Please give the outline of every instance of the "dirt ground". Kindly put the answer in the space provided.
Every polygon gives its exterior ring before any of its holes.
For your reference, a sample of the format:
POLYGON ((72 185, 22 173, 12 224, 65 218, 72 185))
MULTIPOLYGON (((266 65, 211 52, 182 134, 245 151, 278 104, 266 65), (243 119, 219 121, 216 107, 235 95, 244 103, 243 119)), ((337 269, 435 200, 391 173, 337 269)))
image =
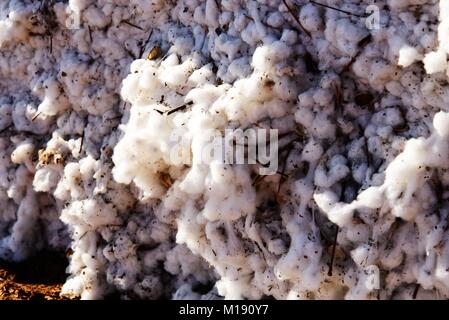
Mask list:
POLYGON ((59 300, 63 299, 60 295, 61 288, 67 276, 65 270, 68 264, 66 257, 55 253, 46 252, 42 252, 34 257, 20 263, 11 263, 0 260, 0 300, 59 300))

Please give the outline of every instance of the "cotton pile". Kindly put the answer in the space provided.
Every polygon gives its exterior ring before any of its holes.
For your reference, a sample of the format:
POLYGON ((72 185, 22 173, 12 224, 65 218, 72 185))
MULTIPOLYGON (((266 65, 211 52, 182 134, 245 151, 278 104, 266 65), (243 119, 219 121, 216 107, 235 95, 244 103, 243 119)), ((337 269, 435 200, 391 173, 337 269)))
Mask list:
POLYGON ((448 43, 449 29, 449 0, 390 0, 386 1, 326 0, 315 2, 303 0, 81 0, 57 1, 3 0, 0 5, 0 259, 20 261, 44 249, 71 253, 63 295, 96 300, 118 292, 122 299, 267 299, 449 299, 449 126, 448 43), (272 171, 259 162, 236 164, 204 155, 213 140, 224 141, 227 130, 248 130, 275 130, 279 143, 272 171))

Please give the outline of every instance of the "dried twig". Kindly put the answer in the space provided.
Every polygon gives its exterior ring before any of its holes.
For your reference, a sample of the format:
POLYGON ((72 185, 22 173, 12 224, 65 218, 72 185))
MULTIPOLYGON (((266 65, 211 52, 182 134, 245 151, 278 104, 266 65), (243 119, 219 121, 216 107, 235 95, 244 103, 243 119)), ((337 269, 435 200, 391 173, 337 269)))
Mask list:
POLYGON ((152 35, 153 31, 153 28, 150 32, 148 37, 144 44, 142 45, 139 56, 141 58, 143 54, 145 51, 145 49, 152 35))
POLYGON ((144 29, 132 23, 127 20, 122 20, 121 22, 129 26, 133 27, 142 31, 144 30, 144 29))
POLYGON ((185 109, 189 106, 193 105, 193 102, 191 101, 187 103, 173 109, 167 112, 167 115, 170 115, 175 112, 181 111, 185 109))
POLYGON ((14 125, 12 124, 9 125, 0 131, 0 134, 6 131, 12 127, 14 125))
POLYGON ((336 229, 335 233, 333 246, 332 250, 331 259, 329 266, 328 276, 332 276, 333 262, 334 262, 336 247, 337 243, 337 239, 339 231, 339 227, 337 226, 336 225, 336 229))
POLYGON ((368 168, 370 167, 372 163, 372 159, 371 154, 368 147, 368 142, 366 136, 364 136, 364 145, 363 145, 365 153, 366 153, 367 160, 367 164, 368 168))
POLYGON ((282 0, 287 9, 294 19, 298 24, 301 28, 303 32, 305 32, 311 39, 311 34, 306 30, 298 18, 293 11, 293 9, 287 4, 286 0, 282 0))
POLYGON ((342 111, 343 97, 342 95, 340 86, 338 84, 334 84, 335 101, 335 108, 338 113, 341 114, 342 111))
POLYGON ((360 18, 364 18, 367 16, 365 15, 361 15, 348 11, 333 7, 326 4, 324 4, 311 0, 310 1, 311 3, 317 5, 321 6, 337 11, 350 15, 352 15, 360 18))
POLYGON ((285 172, 287 165, 288 158, 290 155, 290 154, 294 148, 294 141, 290 141, 286 146, 287 149, 281 150, 281 153, 285 151, 287 151, 287 153, 284 159, 283 163, 283 167, 281 173, 280 171, 281 176, 279 181, 278 188, 277 192, 279 193, 282 185, 288 177, 289 176, 284 173, 285 172))
POLYGON ((79 150, 79 154, 81 154, 83 146, 84 141, 85 131, 83 130, 81 138, 80 146, 79 150))
POLYGON ((252 185, 253 186, 257 185, 260 182, 267 176, 265 175, 257 175, 255 179, 253 180, 252 185))
POLYGON ((32 118, 31 121, 34 121, 41 113, 39 110, 32 118))
POLYGON ((351 59, 349 63, 343 68, 342 73, 348 71, 349 69, 356 60, 358 57, 362 52, 365 47, 371 40, 372 38, 370 33, 369 35, 368 35, 359 41, 358 45, 360 49, 359 50, 351 59))
POLYGON ((414 290, 413 295, 413 300, 416 300, 417 296, 420 286, 421 285, 417 283, 414 290))
POLYGON ((125 47, 127 46, 125 45, 124 49, 128 54, 128 55, 134 59, 135 59, 137 58, 132 51, 125 47))
POLYGON ((89 37, 91 44, 93 41, 92 36, 92 32, 90 27, 88 24, 88 31, 89 37))

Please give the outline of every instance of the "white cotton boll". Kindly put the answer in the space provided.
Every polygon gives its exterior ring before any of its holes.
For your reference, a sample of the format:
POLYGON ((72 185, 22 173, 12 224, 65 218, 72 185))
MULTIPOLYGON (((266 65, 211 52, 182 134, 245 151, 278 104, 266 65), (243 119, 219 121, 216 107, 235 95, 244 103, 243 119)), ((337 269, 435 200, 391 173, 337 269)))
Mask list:
POLYGON ((178 55, 174 54, 169 54, 160 64, 160 66, 161 70, 165 70, 171 67, 179 66, 180 62, 178 55))
POLYGON ((427 2, 424 0, 388 0, 388 5, 392 8, 396 10, 399 9, 404 8, 411 5, 421 5, 427 2))
POLYGON ((105 61, 111 64, 115 61, 121 60, 126 56, 126 52, 120 43, 111 39, 107 38, 98 38, 93 42, 92 41, 93 49, 97 52, 104 52, 105 61))
POLYGON ((89 300, 98 299, 102 298, 106 288, 99 286, 96 277, 96 272, 90 269, 86 268, 82 270, 81 275, 67 280, 61 290, 61 294, 70 297, 79 297, 83 300, 89 300))
POLYGON ((338 201, 337 196, 337 195, 329 190, 319 193, 315 193, 314 195, 314 199, 320 209, 321 209, 325 212, 329 212, 332 208, 334 204, 338 201))
POLYGON ((50 78, 44 81, 43 85, 45 89, 45 93, 44 98, 38 108, 39 112, 49 115, 55 115, 62 111, 64 111, 69 105, 64 93, 61 89, 59 82, 54 79, 50 78))
POLYGON ((32 157, 34 153, 35 148, 34 144, 30 141, 24 141, 16 147, 14 151, 11 154, 11 160, 13 163, 20 164, 25 164, 30 171, 34 171, 34 166, 32 162, 32 157))
POLYGON ((173 88, 180 87, 184 85, 194 69, 194 63, 190 58, 181 64, 172 66, 167 66, 163 72, 158 72, 158 78, 160 82, 168 85, 173 88))
POLYGON ((337 21, 336 25, 326 24, 326 30, 325 34, 328 41, 333 43, 340 51, 346 55, 353 56, 357 49, 357 44, 365 35, 365 31, 359 28, 355 25, 351 23, 349 19, 341 19, 337 21), (333 30, 334 39, 328 38, 331 28, 336 28, 333 30))
POLYGON ((395 216, 401 218, 407 221, 412 221, 417 215, 420 212, 420 208, 414 203, 407 203, 403 204, 393 205, 391 213, 395 216))
POLYGON ((280 239, 274 239, 269 241, 268 241, 267 245, 268 251, 276 255, 280 255, 286 253, 287 251, 287 249, 284 242, 280 239))
POLYGON ((373 290, 380 289, 380 273, 379 268, 375 265, 370 265, 364 269, 364 271, 367 275, 365 281, 365 285, 368 290, 373 290))
POLYGON ((51 192, 53 188, 57 185, 60 178, 60 169, 53 166, 48 166, 37 170, 34 176, 33 183, 33 187, 35 191, 40 192, 51 192))
POLYGON ((264 70, 267 68, 267 64, 270 65, 270 60, 267 60, 271 58, 269 57, 270 53, 270 49, 268 47, 262 46, 263 47, 258 47, 255 51, 252 60, 252 66, 253 66, 255 70, 264 70))
POLYGON ((206 65, 194 71, 190 76, 188 80, 193 86, 196 86, 207 83, 211 83, 214 75, 210 67, 206 65))
POLYGON ((218 11, 217 2, 214 0, 208 0, 206 1, 205 12, 205 21, 207 25, 213 27, 217 27, 218 25, 218 11))
POLYGON ((204 189, 204 182, 207 172, 204 167, 205 166, 199 165, 194 165, 179 186, 181 190, 189 194, 193 195, 202 193, 204 189))
POLYGON ((137 104, 141 105, 149 103, 154 102, 154 96, 150 94, 150 91, 143 89, 147 86, 156 83, 154 78, 150 74, 146 74, 141 77, 135 76, 129 76, 123 81, 121 91, 122 97, 133 104, 137 104), (144 86, 141 89, 140 85, 144 86), (142 93, 145 90, 146 94, 142 93))
MULTIPOLYGON (((242 299, 247 295, 244 295, 242 291, 243 291, 246 286, 243 282, 247 281, 245 280, 234 280, 226 277, 222 277, 219 281, 216 282, 216 286, 220 295, 224 296, 226 300, 233 300, 242 299)), ((251 299, 251 296, 247 297, 251 299)))
POLYGON ((154 241, 162 243, 166 242, 170 239, 171 233, 170 227, 167 225, 163 223, 155 223, 152 225, 151 236, 151 237, 154 241))
POLYGON ((385 126, 387 127, 382 127, 377 129, 376 132, 377 135, 381 138, 386 140, 387 139, 393 134, 393 128, 389 126, 385 126))
POLYGON ((381 262, 382 266, 386 268, 393 269, 397 267, 403 262, 404 256, 403 252, 399 246, 396 246, 396 247, 392 249, 381 255, 381 262))
POLYGON ((392 94, 398 96, 400 96, 404 89, 401 85, 401 84, 395 81, 391 81, 386 84, 386 89, 392 94))
POLYGON ((301 7, 301 9, 299 17, 301 22, 305 29, 306 29, 310 32, 315 32, 320 30, 323 26, 322 21, 318 7, 310 3, 301 7))
POLYGON ((199 25, 204 25, 206 24, 205 19, 205 6, 203 5, 199 5, 195 8, 193 18, 195 22, 199 25))
POLYGON ((13 178, 6 176, 6 180, 8 181, 8 184, 5 184, 6 193, 9 198, 14 201, 18 205, 22 203, 25 195, 25 192, 29 185, 31 185, 33 179, 32 175, 27 168, 23 165, 19 165, 17 169, 15 170, 13 178))
POLYGON ((229 78, 225 76, 225 79, 231 81, 235 79, 242 78, 249 76, 251 72, 251 67, 247 58, 240 58, 238 59, 234 59, 229 66, 227 71, 228 71, 229 78))
POLYGON ((125 136, 115 148, 112 160, 116 164, 112 172, 114 178, 117 182, 129 184, 133 182, 144 191, 144 197, 153 198, 161 195, 165 189, 159 180, 158 172, 163 172, 167 166, 163 160, 165 154, 170 155, 170 150, 164 147, 163 139, 169 140, 170 128, 165 117, 160 117, 160 115, 145 106, 137 110, 132 110, 129 124, 124 128, 125 132, 125 136), (144 138, 148 131, 162 139, 159 143, 156 140, 144 138), (136 146, 145 144, 145 147, 139 152, 136 146), (147 166, 149 163, 155 166, 152 168, 147 166))
POLYGON ((441 112, 439 112, 435 114, 433 121, 433 125, 435 130, 438 134, 440 137, 444 138, 449 136, 449 130, 448 126, 449 122, 449 113, 441 112))
MULTIPOLYGON (((232 11, 222 11, 218 18, 220 26, 227 25, 233 22, 234 15, 232 11)), ((222 2, 220 7, 224 7, 226 3, 222 2)))
POLYGON ((182 245, 178 245, 166 253, 166 260, 164 264, 165 270, 169 271, 171 274, 180 276, 185 277, 189 277, 193 276, 196 280, 202 283, 209 281, 211 277, 213 277, 209 270, 201 267, 206 267, 206 262, 202 258, 198 256, 193 254, 186 246, 182 245))
POLYGON ((444 259, 438 259, 438 264, 436 268, 435 275, 436 279, 444 284, 445 288, 449 286, 449 273, 447 263, 446 261, 441 261, 444 259))
POLYGON ((324 192, 314 194, 313 198, 318 206, 327 216, 329 220, 341 227, 348 225, 351 221, 353 217, 354 213, 354 206, 349 204, 338 203, 338 199, 336 194, 329 190, 325 190, 324 192))
POLYGON ((289 45, 295 45, 298 41, 298 34, 296 31, 287 29, 289 30, 284 30, 281 37, 281 40, 289 45))
POLYGON ((304 108, 299 108, 295 113, 295 121, 307 128, 308 127, 310 127, 315 117, 315 114, 310 109, 304 108))
POLYGON ((79 169, 82 177, 86 180, 91 180, 92 176, 97 169, 99 164, 97 160, 90 156, 87 156, 79 161, 79 169))
POLYGON ((306 287, 312 288, 319 284, 317 268, 317 260, 312 257, 311 252, 317 251, 313 244, 309 240, 308 236, 304 229, 305 227, 296 222, 292 221, 286 226, 292 240, 288 253, 281 258, 277 263, 274 269, 275 274, 277 278, 282 281, 288 280, 292 280, 298 277, 298 271, 309 274, 303 277, 309 279, 305 280, 306 287))
POLYGON ((324 114, 320 113, 321 114, 317 114, 313 121, 311 126, 312 126, 311 130, 313 135, 317 138, 320 139, 332 138, 335 134, 336 127, 334 123, 324 114))
POLYGON ((418 52, 416 48, 408 46, 403 46, 399 51, 399 57, 398 64, 403 67, 407 67, 414 63, 416 61, 418 61, 422 59, 422 57, 418 52))
POLYGON ((0 257, 4 259, 11 259, 15 261, 20 261, 26 258, 31 253, 34 248, 38 249, 42 248, 42 240, 38 238, 35 228, 37 219, 39 214, 36 197, 29 186, 26 191, 26 194, 19 206, 17 212, 17 221, 13 224, 11 235, 1 240, 0 245, 0 257))
POLYGON ((12 122, 11 116, 12 114, 12 105, 0 103, 0 129, 1 131, 4 130, 10 126, 12 122))
POLYGON ((445 51, 440 50, 433 52, 427 53, 423 59, 424 66, 427 73, 429 74, 433 74, 439 72, 443 72, 446 70, 447 66, 447 55, 445 51))
MULTIPOLYGON (((153 88, 158 86, 158 80, 155 75, 156 70, 151 66, 147 67, 141 71, 140 77, 138 79, 138 87, 142 90, 149 90, 153 88)), ((123 87, 123 92, 130 92, 128 88, 123 87)), ((135 85, 135 83, 131 82, 131 83, 135 85)))
POLYGON ((369 237, 370 231, 368 226, 364 224, 359 224, 357 225, 352 226, 354 227, 349 228, 346 234, 347 238, 351 241, 358 243, 366 241, 369 237))
MULTIPOLYGON (((388 0, 391 10, 381 13, 379 30, 367 30, 364 22, 309 3, 297 7, 296 17, 313 37, 307 36, 281 1, 235 1, 91 0, 47 1, 42 11, 31 1, 9 0, 0 3, 0 206, 0 258, 12 260, 24 259, 40 250, 73 250, 63 293, 75 298, 98 299, 112 293, 126 299, 192 298, 285 299, 376 299, 449 298, 448 251, 445 245, 449 172, 449 133, 447 71, 449 0, 430 5, 427 0, 388 0), (210 156, 212 138, 221 143, 229 130, 263 129, 278 129, 279 148, 276 174, 263 176, 259 164, 225 164, 210 156), (423 60, 428 75, 421 74, 417 62, 423 60), (205 295, 200 292, 210 286, 215 288, 205 295)), ((362 15, 352 1, 342 1, 341 8, 362 15)))
MULTIPOLYGON (((85 194, 81 182, 82 179, 80 171, 80 167, 78 163, 68 163, 64 169, 63 179, 60 180, 54 192, 55 197, 61 200, 67 200, 70 198, 79 199, 85 194)), ((35 175, 35 180, 37 179, 35 175)))
POLYGON ((374 248, 370 246, 366 245, 361 245, 350 252, 352 258, 355 263, 362 267, 366 267, 370 264, 374 262, 375 257, 372 253, 373 250, 374 252, 374 248))
MULTIPOLYGON (((278 83, 275 84, 274 88, 274 92, 278 97, 284 101, 289 101, 297 96, 299 90, 296 84, 288 79, 286 76, 280 78, 278 83)), ((265 81, 264 85, 267 86, 267 84, 265 81)))
POLYGON ((333 95, 329 90, 321 89, 317 89, 313 94, 313 100, 317 103, 322 106, 326 106, 330 105, 333 99, 333 95))
POLYGON ((284 21, 282 14, 278 11, 274 11, 269 14, 267 18, 267 24, 269 25, 277 28, 281 26, 284 21))
POLYGON ((315 174, 314 181, 317 186, 321 187, 328 188, 349 174, 350 170, 346 165, 346 158, 340 155, 336 155, 330 159, 329 163, 327 166, 330 170, 326 170, 322 164, 316 169, 315 174))
POLYGON ((83 221, 86 225, 86 229, 94 229, 99 226, 119 224, 120 222, 119 218, 116 215, 116 211, 111 204, 102 204, 92 199, 88 199, 86 200, 78 201, 74 202, 65 210, 63 212, 61 216, 61 220, 66 223, 74 222, 78 220, 83 221))
MULTIPOLYGON (((76 297, 83 293, 84 291, 85 280, 83 278, 79 277, 68 278, 67 280, 63 286, 61 290, 63 295, 76 297)), ((86 295, 85 296, 87 299, 86 295)))
POLYGON ((395 73, 397 69, 395 66, 388 64, 386 61, 381 60, 374 62, 371 66, 371 67, 369 75, 373 78, 369 80, 375 85, 379 83, 382 83, 391 78, 394 73, 395 73))
POLYGON ((198 300, 200 297, 200 295, 192 291, 191 285, 187 284, 184 284, 180 286, 173 295, 173 300, 198 300))
POLYGON ((383 197, 383 191, 381 188, 377 187, 370 187, 362 192, 358 195, 357 200, 362 204, 372 209, 376 209, 380 207, 382 205, 383 197))
MULTIPOLYGON (((205 85, 200 88, 193 89, 186 95, 185 99, 188 101, 192 101, 196 104, 203 106, 213 105, 212 106, 210 111, 218 114, 220 109, 218 98, 226 93, 229 87, 223 85, 219 87, 216 87, 212 85, 205 85), (215 108, 216 104, 218 108, 215 108)), ((204 120, 206 119, 209 121, 213 120, 207 117, 195 117, 190 120, 196 124, 197 120, 199 125, 203 119, 204 120)), ((225 99, 226 97, 222 98, 225 99)))
POLYGON ((258 24, 257 24, 251 20, 241 32, 240 35, 243 41, 249 45, 251 46, 255 46, 258 42, 262 40, 259 33, 258 32, 258 24))
POLYGON ((25 42, 28 37, 28 32, 26 28, 22 25, 13 21, 14 16, 10 16, 10 19, 0 20, 0 47, 9 42, 14 41, 23 41, 25 42))
POLYGON ((403 124, 404 120, 400 110, 397 108, 386 108, 381 111, 377 113, 372 117, 372 121, 380 126, 383 125, 387 125, 393 127, 399 126, 399 125, 403 124))
POLYGON ((107 26, 110 22, 110 18, 109 18, 98 8, 94 5, 90 5, 83 13, 83 17, 87 22, 90 25, 95 26, 99 28, 103 28, 107 26))
POLYGON ((198 211, 193 205, 192 200, 188 200, 185 204, 181 211, 182 211, 182 215, 177 219, 178 230, 176 234, 176 243, 181 244, 183 243, 187 245, 187 247, 195 253, 197 253, 201 245, 200 241, 198 241, 195 235, 200 234, 201 226, 197 224, 191 223, 185 223, 187 222, 191 222, 198 216, 198 211))
POLYGON ((140 282, 134 287, 134 292, 135 292, 143 299, 159 299, 164 291, 163 288, 163 284, 162 284, 157 276, 148 275, 140 282))
POLYGON ((78 11, 81 11, 88 7, 92 2, 93 4, 93 0, 69 0, 68 4, 69 4, 70 9, 78 11))
POLYGON ((214 221, 220 219, 226 221, 232 221, 253 212, 255 208, 255 194, 250 185, 251 181, 244 170, 238 168, 234 169, 227 165, 223 165, 219 162, 213 162, 210 166, 210 174, 205 178, 206 193, 205 191, 206 203, 202 214, 210 221, 214 221))
POLYGON ((32 132, 38 134, 42 134, 48 131, 49 127, 50 119, 45 117, 45 115, 40 115, 32 122, 33 117, 38 113, 37 109, 35 105, 26 101, 22 100, 13 106, 12 118, 14 125, 17 130, 28 132, 32 132))

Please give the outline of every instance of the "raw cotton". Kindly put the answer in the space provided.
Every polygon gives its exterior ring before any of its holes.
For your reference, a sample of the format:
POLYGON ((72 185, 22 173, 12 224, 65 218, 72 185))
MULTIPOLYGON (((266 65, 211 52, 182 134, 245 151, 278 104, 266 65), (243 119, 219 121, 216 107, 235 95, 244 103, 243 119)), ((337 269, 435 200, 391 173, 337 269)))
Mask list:
POLYGON ((449 180, 449 91, 447 70, 449 1, 409 0, 368 1, 324 0, 320 3, 341 9, 346 13, 302 0, 183 0, 175 1, 105 0, 33 1, 3 0, 0 7, 0 259, 22 260, 44 248, 59 251, 72 250, 63 294, 94 300, 115 292, 125 299, 233 299, 273 297, 277 299, 384 299, 449 298, 448 192, 449 180), (279 143, 279 166, 273 175, 260 176, 261 164, 230 164, 213 158, 201 161, 212 137, 221 140, 228 129, 278 129, 279 143), (373 4, 379 7, 379 26, 367 29, 365 9, 373 4))

